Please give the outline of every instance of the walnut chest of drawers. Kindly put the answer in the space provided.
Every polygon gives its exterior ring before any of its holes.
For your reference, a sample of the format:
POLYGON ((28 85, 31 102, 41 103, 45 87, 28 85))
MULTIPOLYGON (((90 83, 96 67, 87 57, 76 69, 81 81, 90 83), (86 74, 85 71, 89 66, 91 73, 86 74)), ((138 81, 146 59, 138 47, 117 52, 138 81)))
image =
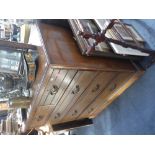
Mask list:
POLYGON ((81 55, 74 39, 71 32, 64 28, 56 26, 39 23, 38 28, 42 45, 41 47, 38 47, 39 58, 38 63, 38 70, 36 80, 34 86, 33 85, 34 92, 31 105, 28 111, 28 117, 25 123, 25 130, 45 125, 48 121, 52 125, 88 118, 94 118, 108 106, 114 100, 121 94, 143 74, 143 70, 138 67, 137 65, 133 65, 130 61, 126 60, 119 60, 106 58, 92 57, 87 57, 81 55))

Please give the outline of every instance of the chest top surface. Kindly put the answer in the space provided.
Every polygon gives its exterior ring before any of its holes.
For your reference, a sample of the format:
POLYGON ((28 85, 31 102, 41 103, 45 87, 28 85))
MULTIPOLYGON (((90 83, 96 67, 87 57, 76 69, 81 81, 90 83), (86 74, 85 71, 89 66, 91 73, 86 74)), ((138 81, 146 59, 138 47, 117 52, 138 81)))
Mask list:
POLYGON ((126 71, 131 72, 135 70, 135 69, 129 60, 124 60, 99 57, 92 57, 82 56, 76 43, 71 32, 67 29, 60 27, 52 25, 42 24, 44 23, 38 23, 38 29, 40 33, 40 38, 42 41, 42 46, 43 46, 48 58, 49 63, 53 66, 52 67, 58 68, 73 69, 90 70, 94 70, 115 71, 126 71))

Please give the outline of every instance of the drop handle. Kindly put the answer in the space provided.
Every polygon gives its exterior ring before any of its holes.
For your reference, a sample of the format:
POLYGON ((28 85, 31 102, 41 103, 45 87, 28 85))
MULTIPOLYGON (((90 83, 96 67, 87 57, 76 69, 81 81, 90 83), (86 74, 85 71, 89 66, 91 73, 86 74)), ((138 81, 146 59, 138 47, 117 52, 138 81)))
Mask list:
POLYGON ((91 113, 94 109, 95 108, 90 108, 88 111, 88 113, 91 113))
POLYGON ((53 85, 51 91, 50 89, 50 94, 53 95, 57 93, 59 89, 57 85, 53 85))
POLYGON ((60 113, 57 113, 54 118, 56 119, 60 117, 60 113))
POLYGON ((77 84, 75 88, 72 92, 72 94, 77 94, 80 90, 80 86, 78 85, 77 84))
POLYGON ((98 84, 96 84, 95 88, 92 89, 92 92, 95 92, 99 90, 100 89, 100 85, 98 84))
POLYGON ((71 115, 74 116, 79 112, 76 110, 73 111, 75 112, 71 115))
POLYGON ((39 115, 36 119, 38 120, 36 121, 40 121, 43 120, 44 116, 43 115, 39 115))

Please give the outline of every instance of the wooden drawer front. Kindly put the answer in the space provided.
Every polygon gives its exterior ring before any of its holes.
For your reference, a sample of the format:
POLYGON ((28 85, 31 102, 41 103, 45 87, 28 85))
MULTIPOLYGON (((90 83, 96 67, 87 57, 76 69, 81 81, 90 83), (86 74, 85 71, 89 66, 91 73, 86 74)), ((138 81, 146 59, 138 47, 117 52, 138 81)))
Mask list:
POLYGON ((49 82, 48 85, 47 89, 48 93, 48 95, 45 101, 44 105, 50 105, 48 104, 54 105, 57 103, 53 102, 52 102, 54 98, 59 92, 60 86, 61 88, 61 83, 62 83, 64 79, 67 74, 68 71, 66 70, 60 70, 57 74, 56 78, 55 79, 55 80, 49 82))
POLYGON ((101 94, 86 108, 78 118, 78 119, 92 117, 96 117, 96 115, 97 115, 103 110, 105 106, 103 105, 106 105, 108 103, 108 99, 114 96, 112 95, 118 92, 119 92, 120 88, 128 82, 128 80, 132 78, 133 74, 134 73, 121 73, 117 75, 116 78, 113 79, 101 94))
POLYGON ((32 127, 36 127, 43 126, 46 122, 51 112, 51 109, 54 107, 47 105, 49 106, 40 106, 38 107, 36 112, 32 120, 31 127, 32 129, 32 127))
POLYGON ((66 115, 65 116, 62 120, 62 122, 67 122, 68 120, 72 121, 70 120, 75 120, 88 105, 100 94, 111 80, 115 77, 117 73, 111 72, 102 72, 97 75, 99 76, 97 76, 86 90, 80 97, 74 105, 69 111, 66 111, 66 115))
POLYGON ((44 74, 42 79, 38 85, 33 96, 32 103, 30 104, 34 107, 32 107, 32 112, 31 110, 29 117, 29 119, 30 121, 35 113, 37 105, 38 106, 43 95, 49 80, 50 80, 51 74, 53 73, 53 69, 52 68, 48 68, 47 72, 44 73, 46 74, 44 74))
POLYGON ((55 106, 56 105, 58 101, 61 97, 68 86, 70 82, 71 82, 77 71, 75 70, 66 70, 60 69, 62 70, 56 69, 54 69, 54 70, 50 79, 51 80, 49 80, 43 95, 41 101, 40 100, 41 105, 51 105, 55 106))
MULTIPOLYGON (((54 115, 59 115, 57 116, 58 118, 60 114, 57 112, 59 109, 59 107, 63 106, 63 101, 68 97, 71 92, 72 88, 78 80, 81 75, 82 75, 82 71, 78 71, 74 77, 69 85, 65 91, 62 97, 59 99, 57 104, 53 112, 52 113, 51 118, 50 116, 50 120, 56 120, 56 116, 54 115)), ((66 82, 64 82, 61 87, 64 87, 65 83, 66 82)))
POLYGON ((69 85, 72 81, 77 72, 77 70, 68 70, 67 74, 64 79, 60 86, 59 85, 59 89, 57 93, 54 97, 51 103, 53 105, 57 105, 59 101, 63 95, 66 91, 66 89, 67 89, 69 85))
POLYGON ((85 90, 91 82, 96 76, 98 73, 99 72, 83 71, 78 71, 78 72, 75 77, 71 84, 69 86, 65 93, 56 107, 51 116, 51 122, 53 123, 57 122, 56 123, 60 122, 60 121, 64 116, 67 110, 68 111, 70 109, 80 96, 85 90))
POLYGON ((58 75, 60 71, 60 69, 53 69, 53 71, 51 75, 50 76, 49 80, 48 80, 46 85, 45 88, 45 89, 40 101, 40 105, 45 105, 45 102, 47 98, 50 93, 50 91, 52 87, 52 86, 57 78, 58 75))

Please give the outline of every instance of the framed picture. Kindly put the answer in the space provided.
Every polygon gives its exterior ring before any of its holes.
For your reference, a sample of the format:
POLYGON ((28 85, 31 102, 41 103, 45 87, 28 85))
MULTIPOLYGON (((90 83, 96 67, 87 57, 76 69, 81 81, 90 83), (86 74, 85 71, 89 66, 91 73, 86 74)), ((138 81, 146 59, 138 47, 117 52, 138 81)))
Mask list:
MULTIPOLYGON (((129 41, 133 41, 133 37, 132 39, 131 35, 129 35, 129 33, 122 27, 123 26, 119 24, 115 24, 114 27, 117 32, 118 34, 119 32, 119 34, 123 40, 129 41)), ((132 25, 124 24, 129 32, 132 34, 135 39, 139 42, 144 42, 144 40, 137 31, 136 31, 132 25)))

